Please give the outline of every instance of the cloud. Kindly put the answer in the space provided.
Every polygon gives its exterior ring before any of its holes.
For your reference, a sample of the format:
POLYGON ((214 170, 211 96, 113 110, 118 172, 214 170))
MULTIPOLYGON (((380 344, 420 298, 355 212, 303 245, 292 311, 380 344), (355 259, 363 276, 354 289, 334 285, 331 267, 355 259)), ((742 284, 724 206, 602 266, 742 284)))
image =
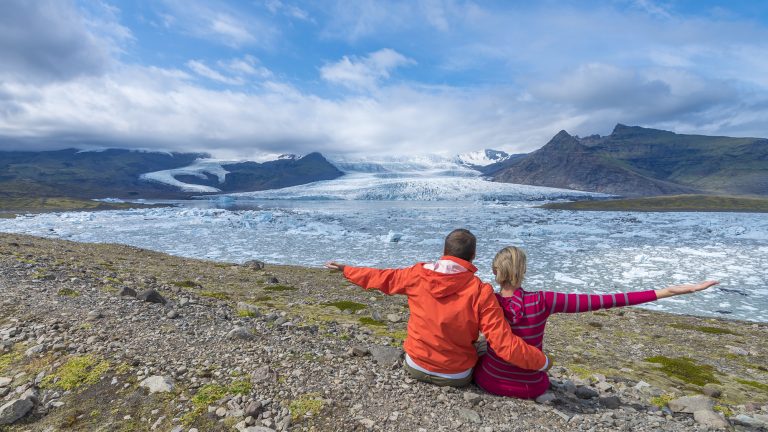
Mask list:
POLYGON ((190 60, 185 64, 188 68, 201 77, 226 85, 239 86, 249 83, 254 79, 266 79, 272 77, 272 72, 268 69, 260 65, 257 59, 249 54, 241 58, 235 58, 225 61, 221 60, 217 61, 218 70, 211 67, 201 60, 190 60))
POLYGON ((77 8, 74 3, 66 0, 42 0, 38 1, 4 0, 0 17, 0 77, 28 80, 64 80, 83 75, 102 74, 114 64, 113 55, 120 50, 120 44, 132 37, 129 30, 117 23, 115 15, 117 11, 112 8, 96 8, 90 16, 77 8))
POLYGON ((363 90, 370 90, 376 88, 380 81, 390 78, 390 72, 399 67, 416 64, 416 62, 389 48, 385 48, 374 52, 363 58, 345 56, 338 62, 324 65, 320 70, 322 78, 329 82, 341 85, 350 89, 363 90))

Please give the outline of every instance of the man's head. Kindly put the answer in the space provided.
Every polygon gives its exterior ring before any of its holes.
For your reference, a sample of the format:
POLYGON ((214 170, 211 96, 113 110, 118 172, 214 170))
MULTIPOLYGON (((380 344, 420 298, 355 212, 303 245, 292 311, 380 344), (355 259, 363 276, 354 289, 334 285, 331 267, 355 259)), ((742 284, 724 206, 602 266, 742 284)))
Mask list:
POLYGON ((444 251, 444 255, 457 257, 470 262, 475 258, 476 250, 476 238, 469 230, 463 229, 457 229, 448 234, 445 240, 444 251))

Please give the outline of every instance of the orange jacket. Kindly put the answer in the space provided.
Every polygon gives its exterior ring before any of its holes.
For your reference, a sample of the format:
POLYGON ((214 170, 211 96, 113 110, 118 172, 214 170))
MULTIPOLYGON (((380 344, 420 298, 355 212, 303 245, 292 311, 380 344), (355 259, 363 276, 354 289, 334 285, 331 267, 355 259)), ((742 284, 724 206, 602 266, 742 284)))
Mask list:
POLYGON ((349 281, 366 289, 377 289, 388 295, 407 294, 410 312, 404 349, 416 364, 429 371, 440 373, 459 373, 475 366, 478 359, 473 343, 477 340, 479 330, 483 333, 496 354, 507 362, 522 368, 534 370, 543 369, 548 363, 546 356, 538 349, 525 343, 521 338, 513 334, 495 297, 492 287, 475 276, 476 267, 469 262, 456 257, 444 256, 440 260, 450 260, 468 270, 450 274, 442 273, 425 268, 423 262, 406 269, 380 269, 346 266, 343 273, 349 281))

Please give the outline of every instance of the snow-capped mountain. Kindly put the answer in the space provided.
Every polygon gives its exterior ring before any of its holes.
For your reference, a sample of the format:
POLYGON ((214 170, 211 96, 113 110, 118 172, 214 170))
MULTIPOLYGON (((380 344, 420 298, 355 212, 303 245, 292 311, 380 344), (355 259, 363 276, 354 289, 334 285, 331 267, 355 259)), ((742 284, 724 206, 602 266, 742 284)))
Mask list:
POLYGON ((512 156, 503 151, 488 149, 459 154, 455 159, 457 163, 471 168, 480 167, 484 167, 496 163, 500 163, 509 159, 512 156))

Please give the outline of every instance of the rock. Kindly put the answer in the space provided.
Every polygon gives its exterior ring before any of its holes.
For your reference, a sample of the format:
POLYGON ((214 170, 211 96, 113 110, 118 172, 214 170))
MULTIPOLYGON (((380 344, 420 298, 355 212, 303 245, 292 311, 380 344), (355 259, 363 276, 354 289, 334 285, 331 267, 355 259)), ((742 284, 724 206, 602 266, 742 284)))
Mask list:
POLYGON ((170 310, 166 315, 167 318, 170 319, 174 319, 179 317, 180 316, 177 310, 170 310))
POLYGON ((45 351, 45 345, 41 344, 33 346, 25 351, 25 356, 29 357, 32 356, 39 354, 45 351))
POLYGON ((369 349, 374 361, 380 365, 386 367, 390 367, 399 362, 403 354, 402 349, 394 347, 375 345, 369 349))
POLYGON ((359 357, 365 356, 370 354, 370 350, 366 347, 355 345, 350 348, 351 354, 354 356, 361 356, 359 357))
POLYGON ((243 432, 277 432, 273 429, 268 427, 262 426, 251 426, 244 429, 243 432))
POLYGON ((463 393, 463 399, 473 405, 477 405, 482 399, 481 395, 478 394, 473 392, 468 391, 463 393))
POLYGON ((613 385, 612 384, 607 382, 608 381, 600 381, 595 384, 595 388, 599 391, 602 392, 607 392, 613 389, 613 385))
POLYGON ((154 289, 148 289, 139 294, 137 297, 140 300, 151 303, 163 304, 163 305, 167 303, 167 301, 159 292, 154 289))
POLYGON ((88 312, 86 320, 89 321, 94 321, 103 317, 103 316, 100 311, 94 310, 92 310, 88 312))
POLYGON ((227 338, 233 340, 252 340, 256 337, 254 333, 249 328, 241 326, 236 327, 227 334, 227 338))
POLYGON ((399 314, 387 314, 386 319, 387 317, 387 320, 393 323, 397 323, 401 321, 402 319, 401 315, 399 314))
POLYGON ((248 303, 242 302, 238 302, 236 306, 237 310, 244 311, 248 312, 251 316, 258 317, 262 315, 259 311, 257 306, 248 303))
POLYGON ((478 424, 482 423, 480 415, 475 411, 471 409, 464 408, 460 408, 456 411, 461 419, 468 422, 478 424))
POLYGON ((713 398, 719 398, 722 394, 721 390, 713 386, 709 385, 705 385, 702 390, 702 393, 707 396, 713 398))
POLYGON ((735 416, 730 418, 730 419, 734 424, 754 428, 764 427, 768 427, 768 422, 764 423, 757 419, 749 416, 745 414, 740 414, 735 416))
POLYGON ((8 377, 0 377, 0 388, 6 387, 10 385, 13 381, 13 379, 8 377))
POLYGON ((272 284, 278 284, 279 282, 279 281, 276 277, 272 276, 271 276, 267 279, 267 283, 272 284))
POLYGON ((601 397, 599 400, 600 405, 608 409, 618 409, 621 405, 621 399, 617 396, 609 396, 607 397, 601 397))
POLYGON ((725 346, 729 352, 730 353, 735 355, 746 356, 750 354, 749 351, 743 348, 734 346, 726 345, 725 346))
POLYGON ((711 409, 703 409, 693 412, 694 420, 698 423, 706 427, 722 429, 728 428, 729 424, 725 419, 711 409))
POLYGON ((694 413, 697 411, 707 410, 711 410, 714 402, 708 397, 701 395, 697 395, 695 396, 691 396, 683 397, 669 401, 668 406, 673 412, 694 413))
POLYGON ((170 377, 155 375, 147 378, 140 382, 139 386, 142 387, 147 388, 151 394, 154 393, 172 392, 175 386, 173 381, 170 377))
POLYGON ((365 418, 359 420, 359 423, 368 430, 370 430, 374 428, 376 424, 373 420, 365 418))
POLYGON ((263 270, 265 267, 265 263, 261 261, 257 260, 250 260, 243 263, 242 266, 252 270, 263 270))
POLYGON ((273 378, 273 374, 269 366, 264 365, 258 368, 253 371, 251 375, 252 381, 255 383, 259 383, 267 381, 273 378))
POLYGON ((246 406, 244 412, 244 417, 250 417, 255 418, 261 413, 262 409, 262 405, 260 401, 250 401, 246 406))
POLYGON ((551 392, 545 392, 545 393, 539 396, 535 399, 535 402, 539 404, 544 404, 555 401, 557 398, 555 394, 551 392))
POLYGON ((598 397, 599 393, 594 389, 587 386, 580 386, 576 389, 575 394, 579 399, 590 399, 598 397))
POLYGON ((27 399, 17 399, 9 402, 0 407, 0 425, 10 425, 22 418, 33 409, 34 403, 27 399))
POLYGON ((137 297, 137 293, 134 289, 127 287, 121 287, 118 293, 119 296, 124 297, 131 297, 135 298, 137 297))

